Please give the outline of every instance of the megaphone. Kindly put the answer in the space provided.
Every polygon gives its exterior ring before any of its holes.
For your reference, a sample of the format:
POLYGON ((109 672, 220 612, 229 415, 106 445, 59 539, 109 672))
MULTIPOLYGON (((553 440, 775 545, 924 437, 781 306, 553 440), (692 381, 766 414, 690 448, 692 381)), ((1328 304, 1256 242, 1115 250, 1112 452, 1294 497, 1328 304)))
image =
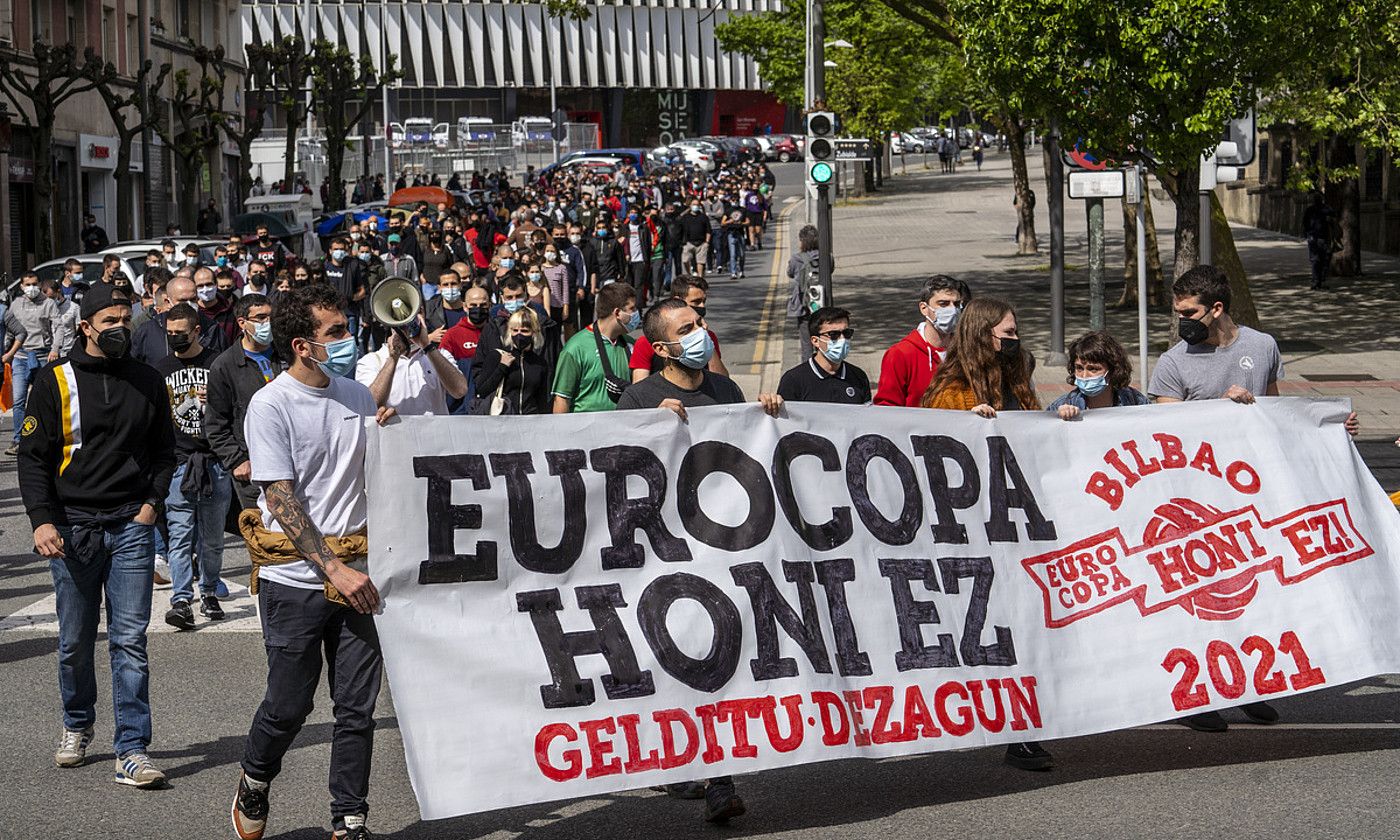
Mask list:
POLYGON ((372 292, 369 301, 371 314, 377 321, 391 328, 403 327, 415 323, 423 303, 423 296, 417 284, 403 277, 389 277, 379 283, 372 292))

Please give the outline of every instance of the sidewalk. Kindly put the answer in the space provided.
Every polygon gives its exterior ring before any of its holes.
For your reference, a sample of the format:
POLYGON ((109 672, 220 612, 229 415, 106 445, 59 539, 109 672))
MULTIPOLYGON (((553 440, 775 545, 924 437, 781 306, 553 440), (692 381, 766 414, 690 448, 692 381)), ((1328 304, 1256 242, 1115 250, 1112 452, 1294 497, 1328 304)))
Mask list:
MULTIPOLYGON (((1065 390, 1065 372, 1043 365, 1049 346, 1049 223, 1039 148, 1028 156, 1038 202, 1036 223, 1042 251, 1036 256, 1017 257, 1013 240, 1015 224, 1009 154, 990 154, 980 174, 969 164, 953 176, 923 170, 916 156, 910 158, 907 174, 895 174, 875 196, 839 203, 833 210, 836 303, 852 311, 856 334, 851 359, 876 381, 883 351, 918 321, 915 299, 921 276, 948 273, 969 282, 976 295, 996 295, 1016 305, 1023 343, 1041 361, 1035 379, 1046 401, 1065 390)), ((1327 292, 1309 292, 1309 268, 1302 240, 1236 225, 1235 241, 1252 286, 1263 329, 1278 339, 1285 363, 1284 395, 1349 397, 1362 417, 1364 439, 1396 439, 1400 427, 1400 258, 1364 254, 1365 277, 1331 279, 1327 292)), ((1087 228, 1083 201, 1066 200, 1066 337, 1068 341, 1088 330, 1087 228)), ((1122 291, 1123 227, 1118 203, 1106 204, 1106 327, 1124 344, 1135 363, 1138 351, 1136 308, 1114 309, 1122 291)), ((1155 198, 1153 208, 1164 269, 1170 274, 1173 249, 1174 207, 1155 198)), ((1149 364, 1168 346, 1170 322, 1167 310, 1149 311, 1149 364)), ((784 353, 778 373, 797 362, 797 345, 784 318, 784 353)), ((789 218, 791 248, 806 217, 799 206, 789 218)))

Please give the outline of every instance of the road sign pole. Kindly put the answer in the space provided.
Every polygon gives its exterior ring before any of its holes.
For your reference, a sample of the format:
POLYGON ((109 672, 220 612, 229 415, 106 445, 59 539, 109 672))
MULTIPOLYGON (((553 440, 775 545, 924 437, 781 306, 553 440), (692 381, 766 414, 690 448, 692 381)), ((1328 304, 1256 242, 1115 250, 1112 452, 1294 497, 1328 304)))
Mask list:
POLYGON ((1089 330, 1097 331, 1104 329, 1104 305, 1105 289, 1104 266, 1104 200, 1099 198, 1092 198, 1087 200, 1086 208, 1088 221, 1090 309, 1089 330))
POLYGON ((1146 210, 1149 197, 1143 168, 1140 164, 1135 167, 1133 176, 1138 182, 1138 195, 1136 235, 1139 345, 1139 376, 1142 393, 1146 393, 1149 381, 1148 362, 1148 304, 1146 242, 1146 210))
POLYGON ((832 236, 830 190, 829 184, 822 184, 817 186, 818 200, 818 222, 817 220, 819 256, 818 264, 819 278, 823 291, 823 298, 826 306, 834 306, 832 275, 832 253, 833 249, 832 236))
POLYGON ((1198 261, 1200 265, 1212 265, 1212 244, 1213 233, 1211 192, 1201 192, 1199 197, 1200 201, 1199 214, 1199 257, 1198 261))

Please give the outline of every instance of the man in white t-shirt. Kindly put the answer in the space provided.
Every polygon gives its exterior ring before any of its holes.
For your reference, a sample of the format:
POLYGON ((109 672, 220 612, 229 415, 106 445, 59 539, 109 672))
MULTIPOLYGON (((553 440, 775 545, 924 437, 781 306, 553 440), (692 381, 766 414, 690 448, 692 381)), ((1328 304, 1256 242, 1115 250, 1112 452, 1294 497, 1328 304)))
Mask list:
POLYGON ((376 702, 382 674, 382 657, 372 614, 379 606, 379 594, 365 572, 365 554, 346 545, 363 545, 367 516, 364 467, 366 440, 363 418, 377 416, 381 425, 395 412, 377 407, 367 388, 347 376, 358 358, 354 335, 349 332, 344 299, 329 284, 314 284, 282 295, 273 313, 273 338, 281 357, 292 361, 286 373, 273 379, 253 396, 244 421, 253 481, 261 487, 259 546, 286 537, 290 562, 256 566, 255 584, 268 662, 267 690, 248 733, 232 818, 240 839, 261 839, 267 820, 269 786, 312 707, 323 664, 323 650, 331 651, 329 688, 335 709, 330 776, 334 838, 348 840, 364 837, 376 702))
POLYGON ((449 393, 454 399, 463 399, 467 392, 467 379, 448 352, 429 343, 429 334, 421 312, 418 317, 418 328, 406 346, 403 337, 398 330, 393 330, 384 346, 360 359, 356 364, 355 379, 368 388, 377 405, 391 407, 404 416, 433 415, 444 416, 449 414, 446 397, 449 393))

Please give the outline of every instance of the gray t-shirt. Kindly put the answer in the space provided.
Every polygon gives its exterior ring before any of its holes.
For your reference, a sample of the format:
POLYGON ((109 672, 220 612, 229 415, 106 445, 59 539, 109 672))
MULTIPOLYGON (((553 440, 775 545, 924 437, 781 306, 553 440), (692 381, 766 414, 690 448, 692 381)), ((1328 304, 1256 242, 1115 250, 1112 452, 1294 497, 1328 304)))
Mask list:
POLYGON ((746 401, 741 389, 729 378, 706 370, 700 388, 688 390, 675 385, 659 373, 628 386, 617 403, 617 410, 657 408, 665 400, 673 398, 678 400, 687 408, 716 405, 741 403, 746 401))
POLYGON ((1238 385, 1256 396, 1264 396, 1269 385, 1284 377, 1281 357, 1275 338, 1246 326, 1241 326, 1236 340, 1226 347, 1219 347, 1206 343, 1191 346, 1184 341, 1178 342, 1160 357, 1152 374, 1149 389, 1150 396, 1190 401, 1222 398, 1231 386, 1238 385))
POLYGON ((27 351, 49 350, 52 342, 52 324, 58 318, 54 301, 42 296, 34 300, 18 294, 7 312, 7 317, 12 316, 20 329, 9 328, 11 335, 22 332, 24 336, 22 350, 27 351))

